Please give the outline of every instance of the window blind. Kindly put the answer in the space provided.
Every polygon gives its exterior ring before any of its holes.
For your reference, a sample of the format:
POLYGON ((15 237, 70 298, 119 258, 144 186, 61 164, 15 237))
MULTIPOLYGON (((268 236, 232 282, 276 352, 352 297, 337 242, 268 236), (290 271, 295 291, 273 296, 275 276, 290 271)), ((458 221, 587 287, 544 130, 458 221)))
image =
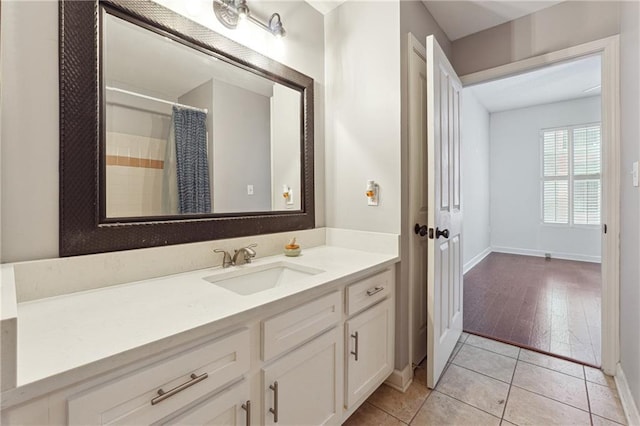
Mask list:
POLYGON ((573 224, 596 225, 600 223, 601 177, 601 144, 600 125, 573 129, 573 172, 574 176, 573 195, 573 224))
POLYGON ((601 195, 601 134, 600 125, 588 125, 590 126, 569 127, 542 131, 542 214, 544 223, 562 224, 593 225, 600 225, 601 195))

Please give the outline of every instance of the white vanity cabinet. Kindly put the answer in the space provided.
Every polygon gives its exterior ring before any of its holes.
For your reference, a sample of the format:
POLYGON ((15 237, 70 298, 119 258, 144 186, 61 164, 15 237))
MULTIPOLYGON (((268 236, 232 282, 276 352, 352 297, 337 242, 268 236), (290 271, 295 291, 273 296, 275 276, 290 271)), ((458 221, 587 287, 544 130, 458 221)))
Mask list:
POLYGON ((250 350, 248 329, 242 330, 189 350, 176 356, 83 392, 68 399, 68 421, 69 425, 152 424, 174 415, 197 401, 217 392, 224 386, 242 377, 249 369, 249 360, 250 350))
POLYGON ((364 308, 365 310, 345 321, 345 406, 348 410, 368 396, 371 390, 375 388, 390 375, 394 367, 394 309, 393 300, 389 295, 393 294, 394 288, 393 277, 391 271, 387 271, 352 285, 347 288, 347 294, 359 295, 347 300, 347 312, 352 313, 364 308))
POLYGON ((145 357, 93 376, 88 375, 16 404, 2 411, 2 424, 139 425, 325 425, 340 425, 394 370, 394 267, 361 279, 345 279, 337 283, 327 283, 327 291, 317 291, 250 311, 242 318, 219 325, 209 323, 207 332, 197 331, 198 338, 180 340, 184 346, 173 346, 166 351, 147 351, 145 357))

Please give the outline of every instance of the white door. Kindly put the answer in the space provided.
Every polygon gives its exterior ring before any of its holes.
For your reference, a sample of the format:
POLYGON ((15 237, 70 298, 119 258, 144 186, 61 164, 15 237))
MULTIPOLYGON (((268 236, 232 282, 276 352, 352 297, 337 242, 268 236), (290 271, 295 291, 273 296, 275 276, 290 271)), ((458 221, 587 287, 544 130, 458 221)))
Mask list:
POLYGON ((427 73, 427 132, 428 144, 427 189, 429 206, 427 224, 428 229, 427 270, 427 307, 428 315, 427 338, 427 383, 430 388, 435 387, 462 331, 463 311, 462 248, 461 244, 462 232, 460 153, 460 111, 461 83, 443 52, 433 36, 428 36, 426 45, 427 73))
MULTIPOLYGON (((427 185, 427 86, 425 49, 413 34, 408 34, 408 48, 409 79, 408 84, 409 104, 409 187, 410 235, 414 234, 415 224, 426 224, 428 208, 427 185)), ((411 238, 409 246, 409 266, 411 317, 411 329, 410 338, 412 342, 411 357, 412 364, 419 364, 427 355, 427 240, 418 234, 411 238)))

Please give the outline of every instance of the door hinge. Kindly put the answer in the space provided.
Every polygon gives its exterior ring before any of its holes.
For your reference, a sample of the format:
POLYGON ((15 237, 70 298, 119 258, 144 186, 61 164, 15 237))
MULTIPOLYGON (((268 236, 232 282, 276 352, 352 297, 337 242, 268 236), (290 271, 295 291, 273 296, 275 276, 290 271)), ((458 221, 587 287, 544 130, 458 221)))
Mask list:
POLYGON ((604 234, 607 234, 607 224, 603 224, 603 230, 604 234))

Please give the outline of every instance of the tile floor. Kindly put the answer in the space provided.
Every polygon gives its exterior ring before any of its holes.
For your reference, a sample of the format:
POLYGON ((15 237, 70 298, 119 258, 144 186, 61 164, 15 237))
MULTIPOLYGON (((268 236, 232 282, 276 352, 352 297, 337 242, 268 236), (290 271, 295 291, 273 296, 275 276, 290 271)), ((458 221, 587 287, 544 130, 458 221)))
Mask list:
POLYGON ((497 253, 492 253, 464 276, 464 326, 467 331, 556 354, 594 365, 601 365, 600 347, 601 343, 601 279, 600 264, 553 259, 497 253))
POLYGON ((463 333, 436 388, 432 391, 426 387, 426 372, 421 366, 416 369, 413 383, 404 394, 383 384, 345 423, 346 426, 371 425, 397 426, 408 425, 608 425, 625 424, 626 420, 613 379, 605 375, 599 370, 473 335, 463 333))

